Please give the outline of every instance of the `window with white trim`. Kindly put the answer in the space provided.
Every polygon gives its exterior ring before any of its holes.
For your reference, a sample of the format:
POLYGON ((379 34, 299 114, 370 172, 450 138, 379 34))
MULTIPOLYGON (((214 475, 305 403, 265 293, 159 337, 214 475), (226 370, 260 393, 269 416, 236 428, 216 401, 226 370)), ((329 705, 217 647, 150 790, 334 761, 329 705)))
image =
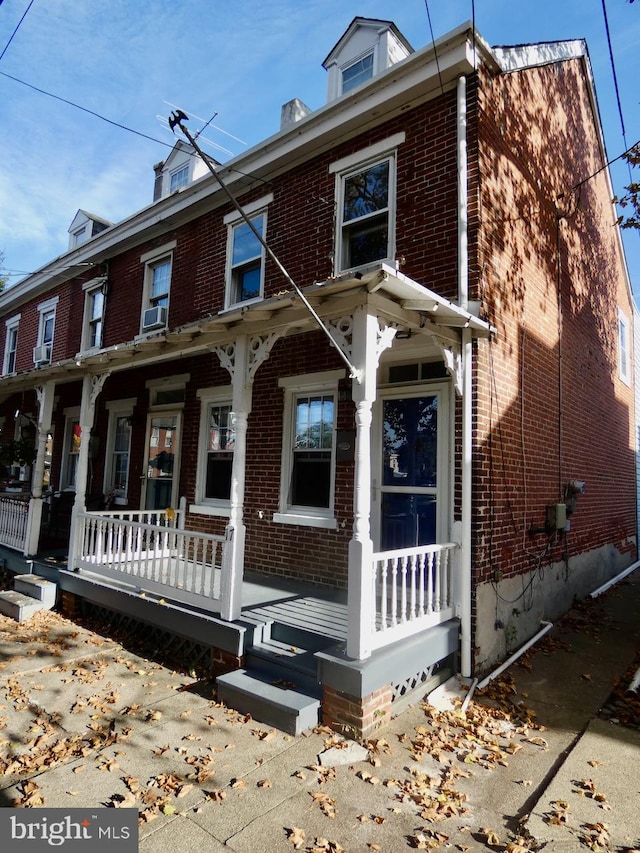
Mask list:
POLYGON ((104 493, 109 496, 112 501, 119 503, 126 501, 128 493, 133 410, 136 401, 135 397, 127 399, 107 402, 106 406, 109 416, 105 462, 104 493))
POLYGON ((170 192, 173 192, 186 186, 189 182, 189 165, 185 164, 170 173, 170 192))
POLYGON ((229 515, 231 480, 235 443, 235 431, 233 422, 231 400, 232 390, 230 385, 218 388, 199 389, 197 393, 201 404, 197 475, 196 480, 196 506, 192 510, 214 514, 229 515))
POLYGON ((58 301, 58 296, 54 298, 38 305, 39 318, 38 325, 37 341, 34 350, 34 363, 48 363, 51 361, 55 327, 56 308, 58 301))
POLYGON ((618 346, 619 378, 626 384, 631 385, 631 362, 630 339, 630 330, 629 321, 627 317, 621 309, 618 310, 618 346))
POLYGON ((341 75, 342 93, 344 94, 352 90, 373 77, 374 59, 374 51, 372 50, 345 66, 341 70, 341 75))
POLYGON ((344 376, 344 371, 332 371, 324 373, 284 378, 279 380, 279 385, 285 389, 285 404, 283 432, 282 472, 280 498, 280 512, 273 516, 275 521, 330 527, 335 527, 334 508, 335 473, 335 438, 339 379, 344 376))
POLYGON ((173 250, 176 245, 176 240, 141 256, 141 262, 145 264, 141 330, 143 333, 167 327, 173 256, 173 250))
POLYGON ((65 426, 61 478, 60 490, 75 490, 77 470, 81 440, 81 429, 79 420, 80 412, 79 407, 65 409, 65 426))
POLYGON ((105 302, 105 279, 100 279, 96 281, 88 282, 83 288, 85 292, 84 318, 83 327, 82 351, 101 347, 103 340, 103 329, 105 302))
POLYGON ((4 355, 3 364, 3 374, 8 375, 16 372, 16 362, 17 354, 18 332, 20 315, 16 315, 6 320, 5 324, 6 330, 4 355))
MULTIPOLYGON (((257 300, 263 298, 264 284, 265 250, 257 235, 236 210, 223 218, 228 229, 225 308, 257 300)), ((267 217, 266 208, 274 196, 270 195, 246 206, 244 210, 253 227, 262 239, 266 239, 267 217)))
POLYGON ((330 165, 329 171, 336 174, 337 221, 335 255, 335 268, 337 273, 381 261, 392 262, 395 254, 396 164, 396 147, 405 140, 405 133, 400 133, 330 165))

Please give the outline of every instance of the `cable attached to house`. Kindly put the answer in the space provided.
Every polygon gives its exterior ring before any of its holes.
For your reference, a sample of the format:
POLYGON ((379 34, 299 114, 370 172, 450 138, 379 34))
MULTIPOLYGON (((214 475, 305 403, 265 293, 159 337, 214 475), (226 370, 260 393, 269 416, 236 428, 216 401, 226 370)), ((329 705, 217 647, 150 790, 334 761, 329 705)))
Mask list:
POLYGON ((205 164, 229 200, 233 205, 259 242, 263 247, 307 309, 319 327, 325 334, 349 369, 351 378, 355 379, 360 383, 362 379, 362 372, 352 364, 330 332, 307 298, 255 226, 239 202, 228 188, 197 143, 195 138, 183 124, 188 118, 184 112, 178 109, 174 111, 169 119, 170 128, 175 132, 175 126, 179 128, 195 150, 202 158, 205 164))

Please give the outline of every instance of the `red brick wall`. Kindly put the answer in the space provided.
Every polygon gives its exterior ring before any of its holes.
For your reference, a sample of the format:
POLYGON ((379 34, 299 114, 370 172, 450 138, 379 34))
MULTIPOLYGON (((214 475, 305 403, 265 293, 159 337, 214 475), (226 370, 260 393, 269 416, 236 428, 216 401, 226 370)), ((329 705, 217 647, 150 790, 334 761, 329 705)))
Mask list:
POLYGON ((635 486, 633 466, 632 392, 618 379, 617 346, 618 305, 631 321, 632 312, 613 222, 611 191, 604 172, 571 190, 602 167, 586 85, 577 60, 484 80, 479 107, 481 193, 478 292, 488 316, 498 330, 493 344, 478 344, 476 414, 474 560, 476 582, 487 581, 533 569, 610 543, 618 552, 635 551, 635 486), (565 484, 572 479, 586 481, 586 494, 580 496, 568 536, 529 535, 528 528, 544 526, 546 504, 562 501, 565 484))

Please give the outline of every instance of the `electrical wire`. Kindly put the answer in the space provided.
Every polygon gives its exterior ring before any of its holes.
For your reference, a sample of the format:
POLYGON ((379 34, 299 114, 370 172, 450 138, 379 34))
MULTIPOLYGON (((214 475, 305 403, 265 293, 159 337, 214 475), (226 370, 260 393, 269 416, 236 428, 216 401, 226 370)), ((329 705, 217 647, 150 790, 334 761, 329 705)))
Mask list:
POLYGON ((5 46, 0 54, 0 61, 2 60, 13 39, 17 33, 26 16, 30 10, 35 0, 30 0, 29 4, 16 26, 13 31, 10 37, 5 46))
POLYGON ((435 43, 435 39, 428 2, 428 0, 425 0, 425 5, 429 26, 436 65, 441 90, 444 95, 444 87, 440 67, 438 55, 435 43))

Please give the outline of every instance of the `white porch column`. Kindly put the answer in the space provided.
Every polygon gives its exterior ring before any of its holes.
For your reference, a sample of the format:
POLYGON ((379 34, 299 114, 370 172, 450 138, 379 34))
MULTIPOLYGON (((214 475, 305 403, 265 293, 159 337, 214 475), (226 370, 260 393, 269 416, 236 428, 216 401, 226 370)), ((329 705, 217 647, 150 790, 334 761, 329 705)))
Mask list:
POLYGON ((42 502, 42 491, 47 437, 51 430, 51 426, 55 386, 55 382, 50 382, 36 388, 36 392, 38 403, 38 420, 37 453, 32 474, 32 484, 27 523, 24 551, 25 556, 31 556, 36 554, 38 550, 43 507, 42 502))
POLYGON ((75 497, 72 513, 69 549, 69 566, 73 568, 74 559, 78 552, 80 544, 77 540, 77 514, 86 510, 86 487, 88 472, 90 438, 95 416, 95 405, 98 397, 110 372, 97 375, 86 375, 83 379, 81 406, 79 420, 81 435, 80 445, 76 470, 75 497))
POLYGON ((249 338, 245 335, 238 337, 232 345, 215 349, 222 365, 230 374, 232 381, 232 411, 230 415, 230 426, 235 431, 230 492, 230 515, 226 530, 227 540, 222 565, 221 588, 221 618, 230 621, 240 618, 242 602, 242 586, 244 570, 246 528, 244 522, 244 503, 246 472, 246 442, 248 419, 252 406, 252 389, 254 376, 258 368, 267 358, 274 343, 280 336, 280 332, 267 336, 256 336, 249 338))
POLYGON ((372 566, 373 544, 371 537, 371 441, 372 407, 376 397, 378 360, 382 350, 391 345, 396 330, 386 326, 382 332, 377 316, 364 307, 354 313, 352 336, 352 361, 359 371, 360 381, 354 380, 352 394, 356 407, 356 439, 354 485, 354 513, 353 536, 349 544, 348 559, 348 615, 347 656, 358 660, 370 657, 372 650, 373 622, 375 618, 375 580, 372 566))

